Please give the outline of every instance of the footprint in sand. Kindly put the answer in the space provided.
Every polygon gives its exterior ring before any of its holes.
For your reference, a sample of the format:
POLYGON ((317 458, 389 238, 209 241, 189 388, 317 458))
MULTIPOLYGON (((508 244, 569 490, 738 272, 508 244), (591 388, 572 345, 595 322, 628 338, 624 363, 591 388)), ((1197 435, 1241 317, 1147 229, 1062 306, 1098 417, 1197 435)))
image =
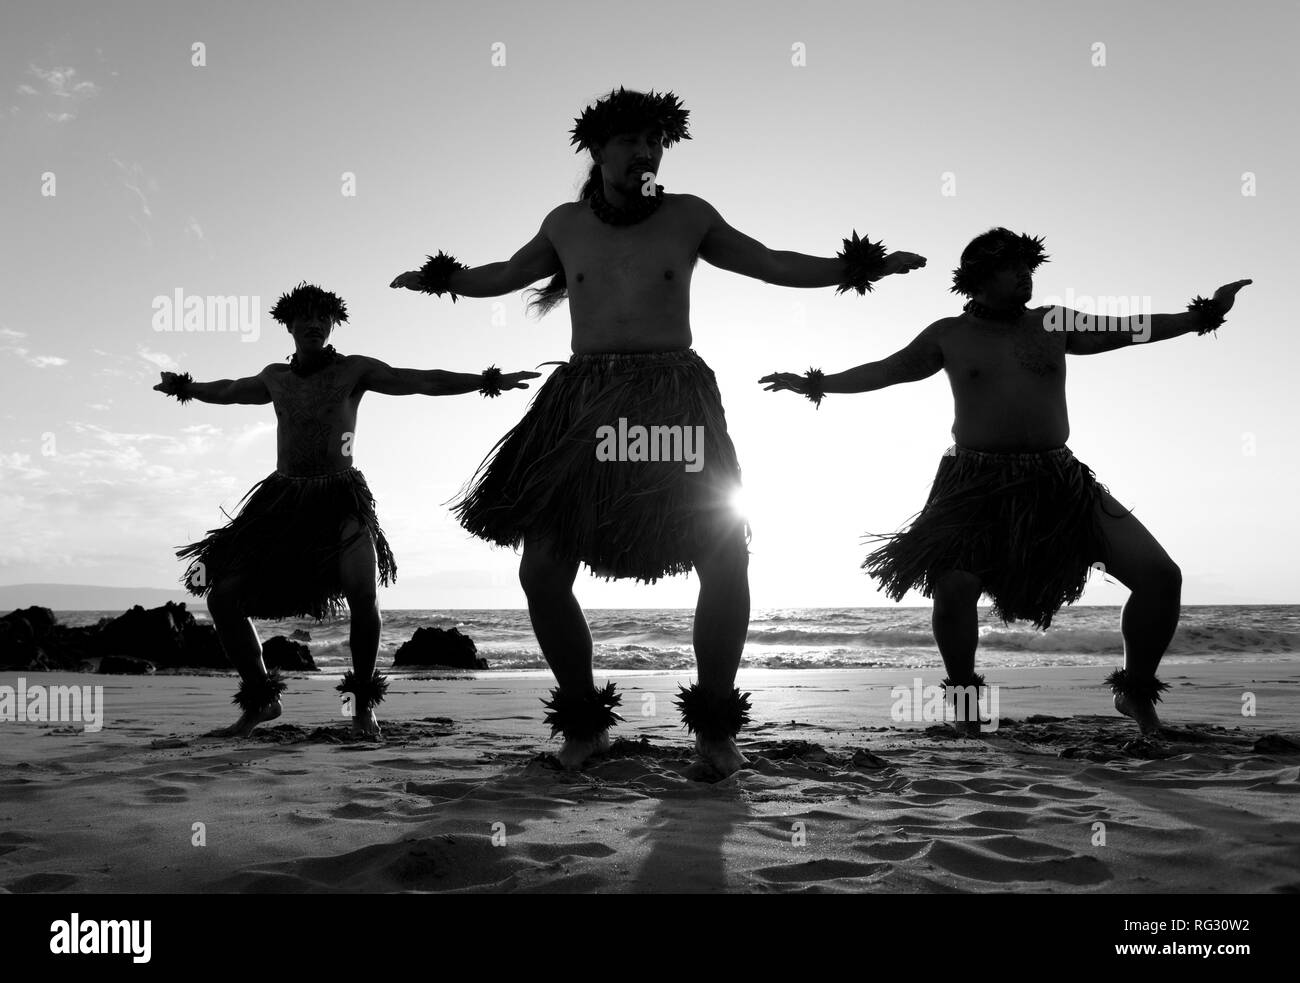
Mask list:
POLYGON ((861 863, 825 858, 801 863, 766 867, 755 870, 754 875, 767 881, 777 883, 803 883, 845 879, 861 879, 888 870, 890 865, 883 863, 861 863))
POLYGON ((966 795, 970 790, 960 783, 938 779, 920 779, 911 783, 911 791, 926 795, 945 796, 954 795, 966 795))
POLYGON ((216 776, 199 773, 181 772, 169 772, 155 776, 158 780, 187 783, 199 785, 219 781, 216 776))
POLYGON ((570 862, 580 859, 601 859, 616 855, 618 851, 598 842, 565 843, 561 846, 546 844, 524 844, 524 851, 530 859, 543 863, 570 862))
POLYGON ((936 867, 957 876, 980 882, 1002 884, 1017 882, 1054 882, 1077 886, 1101 884, 1113 878, 1107 865, 1093 857, 1069 854, 1056 848, 1013 837, 994 837, 970 843, 935 842, 926 859, 936 867))
POLYGON ((520 876, 545 882, 550 876, 539 864, 492 845, 489 837, 462 834, 437 836, 368 846, 340 855, 305 858, 245 869, 208 886, 211 891, 246 893, 293 893, 341 891, 371 893, 397 891, 501 890, 515 885, 520 876))
POLYGON ((337 819, 370 819, 389 812, 389 807, 385 805, 376 805, 370 806, 359 803, 351 802, 330 811, 330 815, 337 819))
POLYGON ((15 831, 1 831, 0 836, 0 856, 22 849, 28 845, 36 843, 36 839, 15 831))
POLYGON ((1111 812, 1107 809, 1096 806, 1084 806, 1074 807, 1063 806, 1042 808, 1035 812, 1035 823, 1039 826, 1076 825, 1081 822, 1089 823, 1100 820, 1112 825, 1111 812))
POLYGON ((1074 855, 1069 851, 1053 845, 1020 837, 1003 835, 985 838, 978 841, 978 848, 989 850, 1008 858, 1018 860, 1040 860, 1050 858, 1067 858, 1074 855))
POLYGON ((61 873, 47 873, 42 872, 28 875, 6 885, 7 890, 15 894, 30 894, 59 892, 71 887, 80 881, 80 877, 71 874, 61 873))
POLYGON ((912 859, 927 853, 931 845, 930 841, 908 840, 895 840, 876 843, 855 844, 853 849, 866 855, 876 860, 889 861, 899 861, 912 859))
POLYGON ((1029 786, 1026 791, 1031 794, 1048 798, 1074 800, 1095 797, 1099 794, 1098 790, 1092 789, 1075 788, 1045 783, 1038 783, 1029 786))
POLYGON ((999 780, 980 778, 973 778, 966 781, 965 785, 973 791, 983 794, 992 794, 1007 791, 1019 792, 1024 790, 1024 784, 1014 784, 999 780))
POLYGON ((312 827, 331 823, 332 819, 325 816, 297 812, 293 812, 287 816, 287 820, 295 825, 312 827))
POLYGON ((142 794, 152 800, 158 802, 184 802, 189 800, 189 790, 178 786, 162 786, 143 790, 142 794))
POLYGON ((986 810, 968 815, 962 818, 979 828, 1010 830, 1027 828, 1030 822, 1029 814, 1019 812, 986 810))

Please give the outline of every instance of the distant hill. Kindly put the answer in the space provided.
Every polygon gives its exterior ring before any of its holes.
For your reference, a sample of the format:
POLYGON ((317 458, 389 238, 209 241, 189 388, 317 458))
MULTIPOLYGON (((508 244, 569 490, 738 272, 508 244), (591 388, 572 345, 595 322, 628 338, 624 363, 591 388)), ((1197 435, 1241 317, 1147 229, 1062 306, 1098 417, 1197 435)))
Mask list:
POLYGON ((192 610, 204 612, 205 602, 180 590, 153 588, 138 588, 69 584, 17 584, 13 585, 0 585, 0 614, 35 605, 58 610, 124 611, 137 604, 147 607, 161 606, 168 601, 188 602, 192 610))

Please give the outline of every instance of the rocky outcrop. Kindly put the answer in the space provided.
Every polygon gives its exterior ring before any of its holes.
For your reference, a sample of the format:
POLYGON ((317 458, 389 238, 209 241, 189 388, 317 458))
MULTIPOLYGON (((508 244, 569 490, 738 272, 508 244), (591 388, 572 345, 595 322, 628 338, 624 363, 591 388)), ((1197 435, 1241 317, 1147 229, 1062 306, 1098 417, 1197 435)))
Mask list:
POLYGON ((274 636, 263 643, 262 650, 263 659, 268 670, 278 669, 284 671, 318 671, 307 645, 283 636, 274 636))
POLYGON ((477 649, 472 639, 460 632, 458 628, 444 629, 433 627, 422 627, 417 629, 413 637, 402 645, 395 654, 393 667, 414 666, 442 666, 461 669, 488 669, 487 660, 477 656, 477 649))
POLYGON ((112 666, 121 666, 123 671, 136 671, 130 662, 108 662, 110 669, 103 670, 103 662, 113 657, 130 660, 141 660, 159 668, 231 668, 212 625, 198 623, 183 603, 170 603, 149 610, 137 605, 115 618, 103 618, 96 625, 80 626, 60 625, 51 609, 35 607, 14 611, 0 618, 0 668, 15 669, 76 671, 94 667, 95 660, 100 661, 99 672, 113 672, 112 666))

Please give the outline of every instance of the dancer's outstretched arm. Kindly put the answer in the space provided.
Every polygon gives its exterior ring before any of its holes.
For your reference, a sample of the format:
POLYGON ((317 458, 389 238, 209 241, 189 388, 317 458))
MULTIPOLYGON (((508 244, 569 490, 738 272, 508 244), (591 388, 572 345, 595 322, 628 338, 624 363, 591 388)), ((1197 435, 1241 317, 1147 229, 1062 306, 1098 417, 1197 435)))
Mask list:
POLYGON ((938 372, 944 365, 942 350, 937 337, 942 320, 929 326, 906 346, 883 360, 863 364, 839 373, 825 374, 815 369, 804 374, 774 373, 759 379, 767 391, 792 391, 806 396, 819 405, 823 395, 830 393, 855 393, 873 391, 897 384, 922 380, 938 372))
POLYGON ((563 206, 559 206, 545 218, 537 234, 506 261, 467 268, 442 252, 431 258, 422 270, 405 272, 393 279, 390 286, 438 294, 449 292, 454 302, 458 295, 478 298, 500 296, 519 290, 560 271, 561 264, 548 233, 554 218, 563 206))
POLYGON ((1076 355, 1087 355, 1116 350, 1133 344, 1168 340, 1194 331, 1200 334, 1216 329, 1233 306, 1237 292, 1253 280, 1244 279, 1219 287, 1208 302, 1198 297, 1183 313, 1113 318, 1085 315, 1067 308, 1048 308, 1044 315, 1046 328, 1067 331, 1067 352, 1076 355))
POLYGON ((189 375, 163 371, 161 375, 161 381, 152 388, 167 395, 176 397, 183 403, 193 399, 214 404, 236 404, 257 405, 271 403, 271 395, 260 375, 233 380, 221 380, 210 382, 194 382, 189 375))
POLYGON ((803 288, 840 286, 842 290, 858 289, 859 294, 871 289, 870 283, 892 274, 903 274, 926 265, 925 257, 906 252, 884 253, 882 243, 870 248, 865 240, 845 240, 846 248, 835 258, 818 257, 791 251, 776 251, 730 226, 712 205, 698 196, 682 195, 699 214, 706 227, 699 255, 713 266, 780 286, 803 288), (875 248, 875 255, 868 270, 863 268, 862 251, 875 248))
POLYGON ((494 396, 511 389, 528 389, 528 384, 522 380, 537 378, 541 373, 527 371, 504 374, 494 367, 477 374, 461 373, 437 369, 425 370, 393 367, 377 359, 365 357, 359 386, 362 390, 397 396, 410 395, 426 395, 430 396, 457 395, 477 391, 486 396, 494 396))

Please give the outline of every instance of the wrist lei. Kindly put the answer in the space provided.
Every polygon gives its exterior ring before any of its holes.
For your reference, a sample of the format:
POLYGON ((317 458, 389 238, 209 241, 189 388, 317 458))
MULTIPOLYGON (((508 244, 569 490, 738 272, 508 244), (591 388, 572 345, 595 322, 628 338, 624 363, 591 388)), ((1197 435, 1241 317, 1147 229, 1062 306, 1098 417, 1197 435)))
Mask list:
POLYGON ((845 263, 844 273, 835 293, 856 290, 859 296, 872 290, 872 282, 884 276, 885 252, 883 241, 873 243, 867 238, 860 239, 854 230, 851 239, 843 239, 843 248, 836 256, 845 263))
POLYGON ((426 293, 430 293, 440 297, 444 293, 448 294, 454 303, 458 296, 450 289, 449 282, 451 275, 457 270, 467 270, 468 266, 459 262, 452 256, 440 250, 437 256, 429 256, 419 271, 418 289, 426 293))
POLYGON ((482 387, 477 391, 487 398, 494 398, 499 396, 503 391, 501 383, 503 373, 499 368, 493 365, 483 371, 482 376, 483 382, 482 387))
POLYGON ((165 394, 174 397, 182 404, 189 402, 194 397, 188 393, 188 388, 194 381, 190 373, 186 373, 179 375, 176 381, 174 390, 165 394))
POLYGON ((806 381, 804 395, 815 404, 818 409, 822 400, 825 396, 824 385, 825 374, 822 370, 811 368, 803 375, 806 381))
POLYGON ((1225 322, 1225 315, 1220 305, 1214 299, 1195 296, 1187 306, 1187 311, 1198 313, 1205 325, 1197 329, 1198 336, 1217 331, 1217 328, 1225 322))

